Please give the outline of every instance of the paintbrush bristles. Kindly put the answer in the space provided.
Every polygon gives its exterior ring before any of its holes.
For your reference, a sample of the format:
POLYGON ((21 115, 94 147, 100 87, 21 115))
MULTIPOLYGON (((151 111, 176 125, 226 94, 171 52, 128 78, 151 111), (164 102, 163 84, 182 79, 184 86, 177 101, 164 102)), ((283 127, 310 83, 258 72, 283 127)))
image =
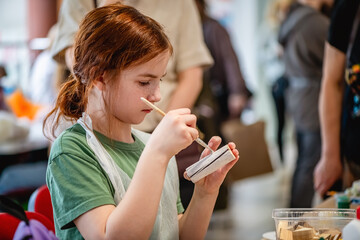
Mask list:
POLYGON ((214 152, 202 139, 198 138, 194 140, 203 147, 208 149, 212 152, 214 152))

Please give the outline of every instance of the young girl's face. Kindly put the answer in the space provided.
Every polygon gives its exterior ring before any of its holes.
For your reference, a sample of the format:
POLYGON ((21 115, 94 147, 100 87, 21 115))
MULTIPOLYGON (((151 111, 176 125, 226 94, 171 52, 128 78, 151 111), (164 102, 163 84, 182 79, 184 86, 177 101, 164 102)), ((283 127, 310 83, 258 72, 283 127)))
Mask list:
POLYGON ((130 124, 137 124, 141 123, 147 114, 153 110, 146 105, 146 104, 142 102, 140 98, 143 97, 152 102, 157 102, 161 100, 160 89, 160 83, 161 79, 166 73, 166 68, 171 54, 167 51, 158 55, 158 56, 147 62, 121 71, 117 76, 116 74, 114 84, 106 84, 107 88, 105 98, 109 107, 109 113, 111 118, 114 118, 118 121, 130 124))

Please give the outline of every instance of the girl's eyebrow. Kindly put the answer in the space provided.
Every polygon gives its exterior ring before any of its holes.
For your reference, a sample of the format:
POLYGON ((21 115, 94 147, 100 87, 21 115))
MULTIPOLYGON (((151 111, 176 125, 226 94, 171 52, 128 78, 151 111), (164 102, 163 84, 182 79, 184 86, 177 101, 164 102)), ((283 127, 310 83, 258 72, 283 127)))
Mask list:
MULTIPOLYGON (((138 76, 142 77, 157 78, 159 77, 153 74, 147 73, 143 73, 145 74, 141 74, 138 76)), ((162 75, 161 78, 165 76, 167 73, 166 71, 165 74, 162 75)))

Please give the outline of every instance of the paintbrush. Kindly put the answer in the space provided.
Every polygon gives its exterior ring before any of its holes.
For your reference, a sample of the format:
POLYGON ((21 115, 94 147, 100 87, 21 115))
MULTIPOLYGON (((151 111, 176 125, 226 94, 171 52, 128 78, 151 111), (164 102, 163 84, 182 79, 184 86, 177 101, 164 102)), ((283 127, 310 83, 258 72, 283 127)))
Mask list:
MULTIPOLYGON (((164 112, 159 108, 150 102, 146 99, 142 97, 141 96, 141 100, 145 103, 150 107, 159 113, 163 116, 164 116, 167 114, 164 112)), ((203 147, 208 149, 212 152, 210 153, 214 153, 214 152, 204 141, 199 138, 198 138, 194 140, 196 141, 196 142, 203 147)))

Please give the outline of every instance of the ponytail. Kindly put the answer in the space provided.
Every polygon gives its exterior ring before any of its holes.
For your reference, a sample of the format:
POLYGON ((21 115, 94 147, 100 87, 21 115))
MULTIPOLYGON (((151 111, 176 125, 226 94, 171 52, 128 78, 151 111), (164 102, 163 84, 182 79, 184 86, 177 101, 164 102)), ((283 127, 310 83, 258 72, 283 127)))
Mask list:
POLYGON ((56 138, 55 132, 59 126, 61 118, 72 121, 80 118, 85 110, 87 105, 88 96, 88 92, 87 85, 82 83, 81 81, 72 76, 71 78, 63 84, 58 94, 55 106, 51 112, 46 116, 43 125, 43 132, 46 137, 50 139, 52 138, 56 138), (49 131, 47 131, 49 125, 49 131))

